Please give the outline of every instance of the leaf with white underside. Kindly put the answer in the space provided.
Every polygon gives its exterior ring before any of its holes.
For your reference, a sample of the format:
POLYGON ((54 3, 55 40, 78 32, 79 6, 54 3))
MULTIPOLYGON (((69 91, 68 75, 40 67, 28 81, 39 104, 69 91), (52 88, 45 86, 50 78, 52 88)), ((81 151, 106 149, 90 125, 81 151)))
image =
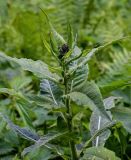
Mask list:
POLYGON ((20 128, 20 127, 12 123, 12 121, 7 118, 7 117, 0 113, 0 117, 1 115, 5 121, 6 121, 10 128, 19 134, 24 138, 34 142, 37 142, 40 138, 38 135, 29 130, 24 128, 20 128))
POLYGON ((84 155, 81 159, 80 157, 80 160, 120 160, 120 158, 116 157, 115 153, 114 152, 103 147, 91 147, 87 149, 84 151, 84 155))
POLYGON ((15 62, 16 64, 20 65, 20 67, 24 70, 29 71, 31 72, 39 78, 45 78, 55 82, 58 82, 60 78, 59 77, 59 76, 50 72, 48 68, 48 65, 43 62, 39 60, 35 61, 30 59, 23 58, 17 59, 19 58, 13 58, 6 55, 0 52, 0 58, 3 58, 11 62, 15 62))
MULTIPOLYGON (((105 126, 106 123, 109 122, 108 119, 106 119, 96 111, 94 111, 91 116, 90 123, 90 127, 91 135, 93 136, 96 131, 100 129, 104 126, 105 126)), ((95 140, 92 141, 93 145, 96 146, 104 146, 104 145, 106 141, 110 135, 110 131, 109 129, 105 131, 98 136, 97 136, 95 140)), ((112 96, 110 97, 109 97, 103 100, 104 105, 105 109, 109 109, 108 110, 114 107, 115 107, 115 103, 114 101, 119 98, 121 97, 116 97, 112 96)), ((110 116, 111 117, 112 117, 111 113, 112 112, 108 111, 107 112, 110 116)))
POLYGON ((40 84, 40 90, 42 95, 44 95, 44 96, 49 98, 53 100, 51 101, 56 105, 58 105, 58 101, 62 100, 61 99, 61 96, 59 95, 62 95, 62 92, 58 86, 58 85, 46 79, 43 79, 40 84))
MULTIPOLYGON (((97 111, 94 111, 91 116, 90 121, 90 128, 91 136, 92 136, 94 135, 96 131, 100 130, 101 128, 105 126, 105 123, 106 125, 109 121, 103 117, 104 116, 99 115, 97 111)), ((105 143, 108 138, 109 138, 110 134, 110 130, 108 129, 103 132, 92 141, 93 146, 104 146, 105 143)))

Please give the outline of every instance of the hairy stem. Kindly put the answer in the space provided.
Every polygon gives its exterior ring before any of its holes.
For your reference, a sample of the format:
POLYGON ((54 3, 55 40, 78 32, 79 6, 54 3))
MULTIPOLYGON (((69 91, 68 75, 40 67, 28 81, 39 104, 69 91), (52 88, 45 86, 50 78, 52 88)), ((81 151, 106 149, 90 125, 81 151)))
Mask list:
MULTIPOLYGON (((69 133, 71 133, 73 131, 72 120, 72 112, 70 104, 70 99, 67 95, 67 98, 65 100, 65 104, 67 111, 66 110, 67 116, 67 121, 69 133)), ((72 140, 69 141, 71 152, 71 156, 72 160, 78 160, 77 154, 75 146, 75 142, 72 140)), ((64 71, 64 76, 63 74, 64 78, 65 91, 65 95, 69 94, 70 90, 69 86, 68 85, 68 79, 66 75, 66 67, 63 67, 64 71)))

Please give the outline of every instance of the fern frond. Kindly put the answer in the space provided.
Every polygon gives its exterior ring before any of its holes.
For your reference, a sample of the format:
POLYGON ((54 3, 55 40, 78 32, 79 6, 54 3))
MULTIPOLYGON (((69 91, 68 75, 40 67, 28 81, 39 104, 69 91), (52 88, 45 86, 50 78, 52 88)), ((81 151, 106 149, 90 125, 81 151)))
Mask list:
POLYGON ((112 54, 112 53, 110 54, 112 58, 113 62, 110 64, 102 63, 102 68, 105 68, 106 70, 106 71, 103 76, 101 76, 98 80, 98 82, 97 82, 100 88, 104 88, 104 86, 107 90, 108 91, 106 92, 111 91, 117 87, 120 87, 125 86, 131 84, 130 80, 129 82, 131 75, 131 64, 130 66, 131 62, 131 53, 129 52, 125 49, 124 48, 123 52, 120 51, 116 54, 112 54))
POLYGON ((9 154, 10 153, 14 150, 10 145, 4 142, 1 142, 0 145, 0 156, 9 154))

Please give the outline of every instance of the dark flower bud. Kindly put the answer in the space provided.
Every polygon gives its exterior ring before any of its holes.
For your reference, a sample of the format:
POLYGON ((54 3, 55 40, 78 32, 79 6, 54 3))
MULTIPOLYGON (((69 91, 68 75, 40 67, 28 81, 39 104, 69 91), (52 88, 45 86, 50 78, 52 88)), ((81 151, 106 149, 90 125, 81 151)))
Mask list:
POLYGON ((59 59, 61 59, 69 50, 69 48, 67 44, 63 44, 60 48, 59 46, 59 59))

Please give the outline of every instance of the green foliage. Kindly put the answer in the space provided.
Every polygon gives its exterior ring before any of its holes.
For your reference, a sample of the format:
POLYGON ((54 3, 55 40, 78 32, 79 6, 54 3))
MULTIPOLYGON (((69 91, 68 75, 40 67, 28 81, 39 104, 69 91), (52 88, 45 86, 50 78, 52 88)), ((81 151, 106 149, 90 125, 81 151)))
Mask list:
POLYGON ((1 0, 0 3, 0 159, 18 160, 20 159, 31 160, 53 160, 57 159, 72 160, 101 159, 105 160, 110 159, 119 160, 117 159, 130 160, 131 126, 130 122, 131 112, 130 101, 131 90, 130 75, 131 71, 130 42, 131 25, 129 7, 131 3, 127 0, 114 1, 80 0, 73 1, 57 0, 10 1, 6 0, 1 0))
POLYGON ((113 160, 119 160, 119 158, 115 156, 115 155, 112 151, 105 149, 107 148, 101 147, 92 147, 90 148, 85 151, 85 155, 84 156, 81 160, 96 159, 97 160, 101 159, 102 160, 112 159, 113 160))

